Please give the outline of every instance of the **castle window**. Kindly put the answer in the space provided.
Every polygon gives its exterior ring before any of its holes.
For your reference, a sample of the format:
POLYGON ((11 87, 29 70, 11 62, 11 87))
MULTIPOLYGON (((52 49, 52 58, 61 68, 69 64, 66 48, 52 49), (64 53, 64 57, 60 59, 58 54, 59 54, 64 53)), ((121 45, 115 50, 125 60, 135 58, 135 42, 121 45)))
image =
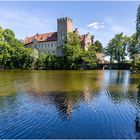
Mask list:
POLYGON ((53 43, 52 42, 51 47, 53 47, 53 43))
POLYGON ((35 44, 35 48, 37 48, 37 44, 35 44))
POLYGON ((50 45, 51 44, 48 44, 48 48, 50 45))

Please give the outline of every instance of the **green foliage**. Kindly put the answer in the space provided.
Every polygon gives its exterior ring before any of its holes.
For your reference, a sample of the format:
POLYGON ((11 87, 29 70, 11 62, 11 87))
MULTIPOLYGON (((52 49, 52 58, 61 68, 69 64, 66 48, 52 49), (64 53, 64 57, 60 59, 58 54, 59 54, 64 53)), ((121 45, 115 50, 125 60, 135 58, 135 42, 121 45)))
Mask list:
POLYGON ((46 67, 46 61, 47 55, 44 53, 40 53, 38 58, 37 62, 36 66, 37 64, 37 68, 45 69, 46 67))
POLYGON ((140 35, 140 5, 139 5, 137 10, 137 14, 136 25, 136 30, 139 37, 140 35))
POLYGON ((129 54, 130 59, 134 60, 132 61, 134 62, 136 57, 135 56, 139 53, 138 44, 137 46, 138 42, 138 37, 136 33, 135 33, 129 38, 128 47, 127 49, 129 54))
POLYGON ((96 52, 94 47, 92 45, 89 50, 84 52, 83 58, 83 62, 85 62, 89 68, 95 68, 97 65, 96 52))
POLYGON ((128 50, 130 58, 133 60, 133 64, 132 71, 139 72, 140 72, 140 6, 139 4, 137 12, 136 27, 136 33, 131 36, 130 38, 128 50))
POLYGON ((80 40, 78 35, 74 33, 69 33, 67 39, 66 43, 63 49, 64 55, 64 63, 65 69, 77 69, 79 68, 84 64, 90 68, 92 68, 96 67, 97 63, 96 56, 96 51, 99 52, 103 51, 102 50, 102 46, 100 42, 98 41, 96 41, 96 48, 95 46, 91 46, 88 48, 90 48, 89 50, 85 50, 85 51, 81 48, 80 44, 80 40))
POLYGON ((103 51, 103 47, 101 42, 97 40, 96 40, 94 44, 95 51, 98 53, 102 53, 103 51))
POLYGON ((126 49, 128 42, 128 38, 127 36, 123 36, 123 33, 119 33, 121 34, 116 34, 114 38, 111 39, 107 46, 105 50, 106 55, 110 56, 110 63, 112 63, 114 59, 115 60, 119 63, 117 64, 123 63, 124 60, 126 55, 127 55, 126 53, 126 49))
POLYGON ((134 72, 140 72, 140 57, 139 59, 135 61, 131 70, 134 72))
POLYGON ((68 33, 67 39, 64 47, 63 48, 64 57, 65 61, 64 63, 66 64, 65 67, 67 69, 75 69, 79 67, 81 63, 82 57, 82 53, 83 51, 80 47, 80 40, 77 34, 73 33, 68 33))
POLYGON ((15 49, 11 48, 9 44, 4 42, 0 42, 0 63, 6 66, 6 65, 11 64, 11 56, 14 50, 15 49))
POLYGON ((35 62, 37 59, 37 52, 34 50, 27 48, 24 47, 23 43, 15 38, 15 35, 13 31, 9 29, 2 29, 0 26, 0 65, 4 66, 5 70, 7 68, 32 68, 30 67, 34 66, 35 62))
POLYGON ((75 33, 69 32, 66 39, 65 44, 72 46, 76 46, 80 45, 80 40, 79 36, 75 33))

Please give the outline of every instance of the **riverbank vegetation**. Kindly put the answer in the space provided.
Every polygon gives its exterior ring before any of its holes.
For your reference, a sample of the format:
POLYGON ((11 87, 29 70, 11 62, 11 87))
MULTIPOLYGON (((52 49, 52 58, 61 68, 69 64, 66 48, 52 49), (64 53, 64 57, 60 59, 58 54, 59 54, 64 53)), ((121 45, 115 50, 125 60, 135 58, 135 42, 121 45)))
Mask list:
POLYGON ((16 68, 27 69, 33 68, 40 69, 77 69, 85 67, 92 68, 96 68, 98 61, 96 57, 96 53, 101 52, 103 52, 102 44, 98 41, 95 42, 97 43, 93 46, 89 46, 90 50, 84 51, 80 46, 80 40, 77 34, 73 33, 69 33, 64 45, 63 50, 63 56, 57 56, 49 54, 46 54, 42 52, 40 54, 36 49, 26 48, 25 48, 23 43, 17 39, 16 40, 15 35, 13 31, 9 29, 2 29, 0 26, 0 63, 1 69, 12 69, 16 68))

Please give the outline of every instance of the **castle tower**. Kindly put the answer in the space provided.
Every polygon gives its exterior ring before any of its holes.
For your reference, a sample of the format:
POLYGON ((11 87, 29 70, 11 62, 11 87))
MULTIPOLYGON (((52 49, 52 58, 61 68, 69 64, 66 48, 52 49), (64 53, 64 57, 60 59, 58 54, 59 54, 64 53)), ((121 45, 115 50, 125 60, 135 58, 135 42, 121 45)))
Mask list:
POLYGON ((67 17, 63 18, 61 18, 57 19, 57 45, 60 46, 64 46, 64 41, 67 36, 67 35, 69 32, 73 32, 74 28, 73 27, 73 23, 72 19, 71 19, 67 17))

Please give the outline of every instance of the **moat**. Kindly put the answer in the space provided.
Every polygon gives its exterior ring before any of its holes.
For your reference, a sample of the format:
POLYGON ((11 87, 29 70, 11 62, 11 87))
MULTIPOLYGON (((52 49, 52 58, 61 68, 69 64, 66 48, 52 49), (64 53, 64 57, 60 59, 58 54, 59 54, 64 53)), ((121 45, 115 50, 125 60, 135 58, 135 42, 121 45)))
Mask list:
POLYGON ((12 71, 0 71, 0 138, 2 139, 29 138, 27 139, 36 138, 86 138, 140 138, 140 91, 137 86, 140 82, 140 75, 132 74, 128 71, 107 70, 103 71, 90 70, 84 71, 42 71, 14 70, 12 71))

